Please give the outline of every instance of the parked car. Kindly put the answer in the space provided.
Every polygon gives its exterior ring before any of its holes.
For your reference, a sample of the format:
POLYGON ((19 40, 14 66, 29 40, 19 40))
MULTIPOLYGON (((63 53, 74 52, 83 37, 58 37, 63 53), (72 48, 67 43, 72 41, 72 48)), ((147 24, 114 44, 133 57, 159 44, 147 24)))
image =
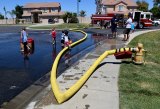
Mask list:
POLYGON ((156 25, 160 25, 160 20, 158 19, 153 21, 152 20, 153 25, 158 26, 156 25))
POLYGON ((48 23, 51 24, 55 23, 56 22, 52 19, 48 19, 48 23))

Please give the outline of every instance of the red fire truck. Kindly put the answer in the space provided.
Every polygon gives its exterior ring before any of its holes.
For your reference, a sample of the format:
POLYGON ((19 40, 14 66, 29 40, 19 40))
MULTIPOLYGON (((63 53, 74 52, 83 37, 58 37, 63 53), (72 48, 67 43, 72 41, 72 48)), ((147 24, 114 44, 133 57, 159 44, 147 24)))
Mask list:
POLYGON ((151 17, 152 19, 152 13, 150 12, 134 11, 133 14, 133 21, 137 23, 137 27, 141 28, 148 27, 152 26, 152 22, 151 17))
MULTIPOLYGON (((135 11, 131 13, 132 15, 133 22, 136 24, 136 27, 141 28, 148 27, 152 26, 152 22, 151 17, 152 19, 152 14, 153 13, 149 12, 135 11)), ((92 24, 98 24, 96 23, 100 22, 102 23, 103 21, 103 24, 107 22, 109 27, 110 23, 110 21, 115 14, 112 13, 107 13, 109 14, 99 14, 93 15, 91 16, 92 24)), ((126 16, 123 14, 116 14, 118 16, 119 20, 119 26, 120 26, 124 27, 125 25, 125 21, 127 20, 127 16, 126 16)))

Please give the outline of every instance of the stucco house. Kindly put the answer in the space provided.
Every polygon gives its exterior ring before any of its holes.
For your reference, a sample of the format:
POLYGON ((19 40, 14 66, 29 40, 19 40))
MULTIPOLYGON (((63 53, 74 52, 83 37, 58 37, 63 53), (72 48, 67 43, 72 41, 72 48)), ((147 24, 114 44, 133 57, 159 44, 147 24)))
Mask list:
POLYGON ((96 10, 96 14, 106 14, 110 13, 119 14, 125 14, 123 15, 130 13, 128 12, 136 11, 138 6, 137 6, 136 2, 133 1, 135 0, 96 0, 96 6, 97 4, 96 10))
POLYGON ((23 16, 22 14, 23 19, 24 19, 28 22, 36 23, 47 22, 48 22, 48 19, 52 19, 54 21, 59 22, 59 18, 65 13, 61 11, 61 4, 57 2, 46 2, 44 3, 28 3, 23 6, 23 16))

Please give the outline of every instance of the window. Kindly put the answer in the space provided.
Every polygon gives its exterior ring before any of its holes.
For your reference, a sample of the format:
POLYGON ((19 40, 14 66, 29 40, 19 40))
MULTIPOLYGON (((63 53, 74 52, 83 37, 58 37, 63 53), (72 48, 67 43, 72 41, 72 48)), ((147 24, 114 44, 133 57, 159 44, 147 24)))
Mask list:
POLYGON ((47 9, 45 8, 43 8, 43 13, 47 13, 47 9))
POLYGON ((150 14, 146 14, 146 18, 149 19, 151 18, 150 14))
POLYGON ((52 12, 53 12, 57 9, 54 8, 52 8, 52 12))
POLYGON ((141 14, 141 18, 144 18, 144 14, 141 14))
POLYGON ((122 11, 123 9, 123 5, 119 5, 118 9, 119 7, 119 11, 122 11))

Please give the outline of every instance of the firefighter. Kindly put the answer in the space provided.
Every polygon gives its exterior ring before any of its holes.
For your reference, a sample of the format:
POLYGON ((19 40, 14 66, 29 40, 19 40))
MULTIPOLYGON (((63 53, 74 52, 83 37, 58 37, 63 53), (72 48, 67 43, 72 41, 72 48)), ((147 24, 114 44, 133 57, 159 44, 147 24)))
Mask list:
POLYGON ((116 38, 117 34, 117 28, 118 20, 116 15, 114 15, 114 16, 111 20, 111 25, 112 37, 115 38, 116 38))

